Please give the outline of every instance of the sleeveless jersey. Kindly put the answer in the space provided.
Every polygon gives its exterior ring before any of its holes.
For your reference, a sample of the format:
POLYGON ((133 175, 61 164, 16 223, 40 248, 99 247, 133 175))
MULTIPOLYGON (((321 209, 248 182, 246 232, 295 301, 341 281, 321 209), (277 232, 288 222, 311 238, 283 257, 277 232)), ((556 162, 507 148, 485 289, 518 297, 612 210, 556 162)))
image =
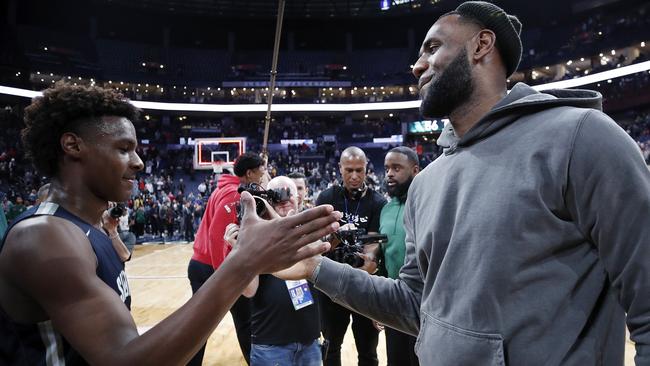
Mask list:
MULTIPOLYGON (((32 324, 19 323, 12 321, 1 307, 0 310, 0 365, 35 365, 42 366, 87 365, 86 361, 79 355, 53 326, 50 320, 32 324)), ((119 295, 126 307, 130 309, 131 297, 123 263, 116 253, 108 236, 102 231, 84 221, 58 205, 50 202, 45 202, 26 211, 17 218, 8 229, 0 245, 0 253, 4 246, 4 242, 10 230, 19 222, 32 217, 44 215, 56 216, 67 220, 79 227, 88 238, 97 259, 96 275, 119 295)))

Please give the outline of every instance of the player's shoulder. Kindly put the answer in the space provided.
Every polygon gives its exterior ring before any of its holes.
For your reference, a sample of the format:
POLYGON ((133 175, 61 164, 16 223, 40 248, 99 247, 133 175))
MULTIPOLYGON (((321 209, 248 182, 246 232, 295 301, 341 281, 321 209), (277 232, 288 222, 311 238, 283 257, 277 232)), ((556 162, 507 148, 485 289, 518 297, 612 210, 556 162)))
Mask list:
POLYGON ((90 247, 83 245, 79 245, 79 242, 88 242, 88 238, 84 234, 75 224, 63 218, 50 215, 29 217, 21 221, 14 226, 7 232, 3 250, 7 256, 28 256, 32 258, 43 258, 53 254, 55 256, 64 254, 69 255, 83 255, 89 253, 85 250, 79 248, 90 247))

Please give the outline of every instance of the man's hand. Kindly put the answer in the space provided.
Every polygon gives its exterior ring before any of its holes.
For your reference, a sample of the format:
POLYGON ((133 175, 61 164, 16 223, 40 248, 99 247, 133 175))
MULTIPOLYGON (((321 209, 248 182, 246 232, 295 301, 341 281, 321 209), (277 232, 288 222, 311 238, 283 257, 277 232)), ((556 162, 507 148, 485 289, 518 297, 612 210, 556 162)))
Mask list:
POLYGON ((321 261, 322 261, 323 257, 319 255, 314 256, 303 260, 286 269, 273 273, 275 277, 285 280, 295 280, 310 279, 315 269, 321 261))
POLYGON ((375 255, 372 253, 357 253, 357 255, 363 259, 364 263, 359 269, 363 270, 369 273, 369 274, 373 274, 377 272, 378 268, 378 264, 377 264, 375 255))
POLYGON ((273 210, 269 220, 263 220, 257 215, 253 198, 248 192, 241 192, 241 207, 244 211, 238 235, 237 246, 232 253, 255 273, 273 273, 289 267, 302 260, 324 253, 330 249, 329 244, 317 240, 339 229, 338 221, 341 217, 341 213, 334 211, 332 205, 324 205, 304 211, 295 215, 281 218, 273 210))
POLYGON ((102 223, 102 227, 107 231, 109 235, 116 235, 117 233, 117 228, 119 223, 119 219, 118 219, 111 217, 109 212, 111 207, 108 208, 110 209, 105 210, 102 215, 101 219, 102 223))
POLYGON ((235 247, 237 243, 237 239, 239 231, 239 225, 238 225, 234 223, 230 223, 226 228, 224 235, 224 240, 233 248, 235 247))
POLYGON ((380 333, 385 328, 383 324, 373 320, 373 325, 380 333))
MULTIPOLYGON (((332 248, 334 248, 338 246, 341 242, 341 241, 335 232, 333 235, 330 235, 326 238, 329 242, 332 248)), ((348 223, 343 225, 338 229, 338 231, 342 231, 355 230, 356 226, 352 223, 348 223)))

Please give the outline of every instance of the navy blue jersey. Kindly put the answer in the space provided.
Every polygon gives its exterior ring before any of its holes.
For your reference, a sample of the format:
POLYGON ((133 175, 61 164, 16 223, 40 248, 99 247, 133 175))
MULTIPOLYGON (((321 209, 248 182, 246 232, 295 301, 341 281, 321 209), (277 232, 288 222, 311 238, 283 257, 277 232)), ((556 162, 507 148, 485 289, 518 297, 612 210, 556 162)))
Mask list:
MULTIPOLYGON (((0 308, 0 365, 87 365, 86 361, 79 355, 53 326, 50 320, 32 324, 17 323, 10 319, 4 310, 0 308)), ((113 248, 111 241, 104 232, 89 224, 58 205, 50 202, 45 202, 26 211, 18 217, 7 231, 7 235, 12 227, 21 221, 35 216, 46 215, 56 216, 67 220, 79 227, 88 238, 97 259, 96 275, 114 290, 129 309, 131 300, 129 288, 124 269, 124 265, 113 248)), ((0 252, 4 246, 4 238, 0 244, 0 252)))

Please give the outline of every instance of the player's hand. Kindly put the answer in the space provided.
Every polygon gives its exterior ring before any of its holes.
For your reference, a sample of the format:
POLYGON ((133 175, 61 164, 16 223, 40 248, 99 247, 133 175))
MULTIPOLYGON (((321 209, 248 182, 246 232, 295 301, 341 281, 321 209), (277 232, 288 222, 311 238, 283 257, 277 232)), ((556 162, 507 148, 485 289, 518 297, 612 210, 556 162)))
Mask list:
POLYGON ((341 213, 333 210, 332 205, 324 205, 298 213, 292 216, 281 218, 274 210, 270 211, 269 220, 263 220, 257 215, 253 198, 249 192, 241 192, 241 207, 244 211, 238 235, 237 246, 231 254, 244 263, 255 273, 273 273, 289 267, 302 260, 325 252, 330 249, 330 244, 319 241, 322 237, 335 231, 339 228, 338 221, 341 217, 341 213))

